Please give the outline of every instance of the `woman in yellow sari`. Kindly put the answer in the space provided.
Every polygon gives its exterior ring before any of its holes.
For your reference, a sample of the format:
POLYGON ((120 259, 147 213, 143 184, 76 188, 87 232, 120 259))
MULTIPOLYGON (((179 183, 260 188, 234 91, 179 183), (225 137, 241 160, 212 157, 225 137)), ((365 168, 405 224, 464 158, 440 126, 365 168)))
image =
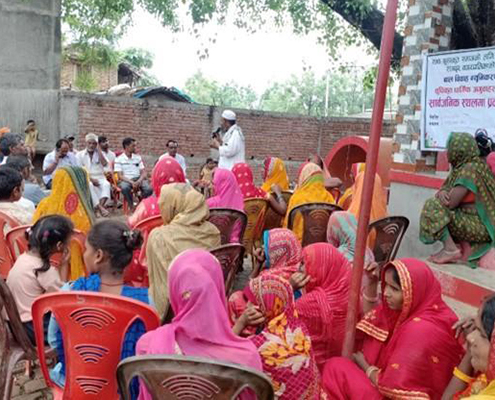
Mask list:
POLYGON ((264 166, 264 182, 261 189, 270 194, 272 185, 278 185, 282 191, 289 190, 289 180, 285 165, 281 159, 273 157, 269 157, 265 159, 264 166))
MULTIPOLYGON (((297 189, 296 189, 289 202, 287 213, 284 223, 284 227, 287 228, 288 226, 290 212, 296 207, 303 204, 317 202, 335 204, 334 198, 326 189, 324 185, 324 178, 322 169, 317 165, 313 163, 307 163, 302 169, 299 176, 297 189)), ((303 219, 301 215, 296 215, 292 230, 300 241, 302 241, 303 235, 303 219)))
MULTIPOLYGON (((87 234, 95 220, 94 212, 92 207, 88 176, 84 169, 79 167, 64 167, 58 169, 54 175, 51 194, 40 202, 33 217, 33 224, 43 216, 55 214, 66 216, 73 222, 75 229, 87 234)), ((85 269, 81 251, 79 247, 76 243, 71 243, 71 250, 70 273, 70 280, 75 280, 85 275, 85 269)))
POLYGON ((182 252, 189 249, 204 249, 209 250, 221 245, 219 230, 207 220, 209 216, 209 210, 203 195, 185 183, 176 183, 162 186, 158 203, 164 225, 152 230, 148 238, 147 250, 147 259, 150 284, 150 293, 159 314, 163 316, 167 313, 169 304, 168 287, 168 269, 173 259, 182 252))

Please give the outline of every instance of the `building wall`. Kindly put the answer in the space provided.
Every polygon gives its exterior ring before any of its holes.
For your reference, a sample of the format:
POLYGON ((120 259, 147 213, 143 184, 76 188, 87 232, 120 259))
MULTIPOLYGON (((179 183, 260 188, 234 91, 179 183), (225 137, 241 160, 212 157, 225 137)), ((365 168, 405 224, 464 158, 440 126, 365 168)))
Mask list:
MULTIPOLYGON (((114 149, 120 150, 122 139, 129 136, 137 139, 140 153, 144 156, 147 165, 152 166, 159 155, 163 154, 168 139, 176 139, 179 143, 179 152, 187 158, 189 175, 193 179, 197 177, 200 167, 207 157, 215 156, 208 145, 212 132, 219 126, 222 109, 206 106, 169 102, 156 102, 126 98, 65 93, 62 104, 63 116, 68 115, 67 119, 63 118, 62 125, 65 134, 78 135, 80 148, 84 146, 84 134, 91 132, 108 137, 114 149), (74 115, 74 107, 77 107, 77 119, 74 115)), ((320 119, 286 114, 244 110, 235 110, 238 116, 238 122, 246 137, 246 157, 255 169, 255 175, 260 178, 264 159, 268 156, 280 157, 286 161, 293 179, 300 164, 312 153, 318 153, 325 156, 336 141, 345 136, 354 135, 368 135, 370 124, 367 119, 337 118, 320 119)), ((394 125, 389 122, 384 124, 384 136, 392 137, 394 125)))
MULTIPOLYGON (((118 84, 118 73, 116 67, 110 68, 103 68, 92 66, 91 71, 92 75, 95 80, 96 84, 94 91, 101 91, 106 90, 118 84)), ((76 88, 77 75, 79 66, 75 63, 66 60, 62 65, 60 87, 69 87, 76 88)))

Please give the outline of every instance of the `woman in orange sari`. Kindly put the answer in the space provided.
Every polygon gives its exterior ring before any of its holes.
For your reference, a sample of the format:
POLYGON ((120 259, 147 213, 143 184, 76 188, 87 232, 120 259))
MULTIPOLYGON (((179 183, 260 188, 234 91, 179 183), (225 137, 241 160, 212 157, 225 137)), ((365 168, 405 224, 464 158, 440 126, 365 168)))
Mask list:
MULTIPOLYGON (((56 214, 68 217, 74 223, 74 228, 86 234, 88 233, 95 220, 95 215, 92 206, 88 176, 84 169, 79 167, 65 167, 57 169, 54 175, 51 194, 40 202, 33 217, 33 224, 42 217, 48 215, 56 214)), ((77 243, 73 242, 71 246, 70 275, 70 280, 75 280, 85 275, 85 268, 81 251, 77 243)))
POLYGON ((338 204, 342 209, 346 210, 349 208, 355 189, 355 182, 357 177, 360 173, 365 171, 365 163, 354 163, 351 167, 351 177, 354 181, 353 185, 346 189, 344 193, 340 198, 338 204))
POLYGON ((265 159, 264 166, 264 177, 263 175, 264 182, 261 188, 263 190, 269 193, 273 185, 277 185, 283 191, 289 190, 289 179, 284 162, 281 159, 273 157, 269 157, 265 159))
MULTIPOLYGON (((284 223, 284 228, 288 227, 290 213, 297 206, 308 203, 320 202, 324 203, 335 204, 334 198, 326 189, 324 185, 324 180, 323 173, 320 167, 313 163, 307 163, 301 170, 298 180, 298 186, 291 198, 289 202, 287 213, 284 223)), ((301 215, 296 215, 292 229, 299 241, 302 241, 303 233, 303 220, 301 215)))
MULTIPOLYGON (((464 352, 454 335, 452 328, 458 318, 442 299, 441 286, 428 266, 422 261, 415 259, 403 259, 390 262, 384 266, 381 276, 381 304, 370 310, 357 325, 359 340, 358 352, 353 355, 353 360, 341 357, 332 358, 325 366, 323 374, 323 384, 330 398, 336 400, 353 399, 381 400, 385 398, 405 400, 422 399, 440 400, 443 392, 449 381, 454 368, 459 362, 464 352)), ((369 297, 371 288, 376 292, 377 280, 371 270, 368 270, 368 286, 363 294, 364 301, 372 304, 378 298, 369 297)))

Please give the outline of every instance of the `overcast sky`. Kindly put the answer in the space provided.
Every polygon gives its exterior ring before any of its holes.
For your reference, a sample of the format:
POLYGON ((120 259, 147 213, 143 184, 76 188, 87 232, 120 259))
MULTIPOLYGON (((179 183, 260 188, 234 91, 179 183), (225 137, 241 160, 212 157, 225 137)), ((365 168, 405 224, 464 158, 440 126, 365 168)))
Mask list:
MULTIPOLYGON (((292 74, 300 75, 305 65, 310 67, 318 74, 324 74, 327 69, 336 68, 329 61, 324 47, 316 43, 316 35, 301 37, 294 35, 289 28, 279 33, 275 28, 253 34, 249 34, 231 25, 211 27, 205 32, 210 35, 216 34, 216 43, 209 45, 209 58, 200 61, 197 52, 205 47, 187 32, 174 34, 167 28, 162 27, 158 20, 141 9, 137 9, 134 15, 134 25, 129 28, 125 36, 120 42, 120 48, 140 47, 151 51, 155 57, 155 62, 151 72, 166 86, 183 87, 187 79, 200 69, 206 77, 223 82, 234 81, 242 85, 250 85, 260 94, 271 82, 284 80, 292 74)), ((374 63, 373 58, 362 54, 364 50, 354 48, 346 51, 342 58, 347 62, 366 67, 374 63)))

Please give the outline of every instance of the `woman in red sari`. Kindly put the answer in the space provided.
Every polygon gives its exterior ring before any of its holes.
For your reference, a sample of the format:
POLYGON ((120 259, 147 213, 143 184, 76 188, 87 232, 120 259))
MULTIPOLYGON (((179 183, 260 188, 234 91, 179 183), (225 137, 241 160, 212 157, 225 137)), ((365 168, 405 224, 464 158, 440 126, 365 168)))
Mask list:
POLYGON ((301 319, 305 324, 309 331, 315 353, 316 361, 321 371, 328 359, 340 355, 344 338, 347 309, 349 294, 351 271, 351 266, 345 257, 332 245, 325 243, 317 243, 305 247, 303 251, 303 260, 305 272, 310 278, 305 286, 303 296, 296 301, 296 308, 301 319))
POLYGON ((250 281, 244 291, 251 304, 243 316, 234 327, 235 334, 241 332, 249 321, 263 321, 263 330, 258 334, 250 338, 258 349, 263 365, 263 371, 270 377, 275 393, 275 397, 279 400, 315 400, 320 398, 322 392, 320 376, 315 361, 311 341, 307 329, 295 309, 293 291, 289 282, 276 275, 265 274, 250 281))
MULTIPOLYGON (((453 370, 462 357, 463 350, 454 335, 452 327, 457 320, 456 314, 442 301, 440 284, 426 264, 418 259, 404 259, 391 262, 383 268, 381 283, 382 289, 382 303, 367 313, 357 326, 362 342, 361 350, 353 355, 354 361, 340 357, 331 359, 325 366, 323 374, 323 384, 331 399, 374 400, 387 398, 401 400, 426 399, 439 400, 450 379, 453 370)), ((367 296, 365 291, 364 300, 370 302, 376 300, 367 296)), ((377 281, 369 277, 371 284, 377 281)))
MULTIPOLYGON (((154 216, 160 216, 160 210, 158 204, 158 200, 160 196, 161 187, 166 184, 177 183, 184 183, 186 182, 184 173, 180 165, 174 158, 166 156, 157 162, 152 171, 152 179, 153 195, 141 201, 134 212, 128 219, 128 224, 131 228, 135 228, 141 221, 154 216)), ((135 286, 149 286, 148 275, 146 264, 146 256, 145 252, 147 243, 145 242, 142 247, 134 252, 133 260, 126 270, 124 279, 126 283, 135 286)))

